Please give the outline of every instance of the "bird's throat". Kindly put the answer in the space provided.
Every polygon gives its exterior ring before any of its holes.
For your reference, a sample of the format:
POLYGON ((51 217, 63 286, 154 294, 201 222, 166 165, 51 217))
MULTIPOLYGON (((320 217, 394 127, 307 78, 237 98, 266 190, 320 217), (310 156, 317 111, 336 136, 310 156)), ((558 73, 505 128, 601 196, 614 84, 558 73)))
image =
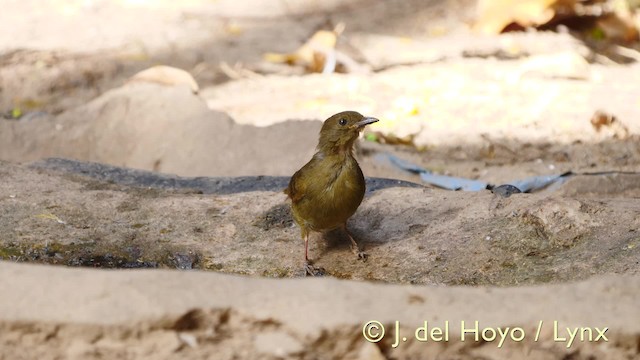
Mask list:
POLYGON ((335 141, 322 141, 317 145, 317 150, 325 156, 336 155, 346 155, 353 156, 353 148, 355 141, 358 137, 344 141, 343 139, 339 139, 335 141))

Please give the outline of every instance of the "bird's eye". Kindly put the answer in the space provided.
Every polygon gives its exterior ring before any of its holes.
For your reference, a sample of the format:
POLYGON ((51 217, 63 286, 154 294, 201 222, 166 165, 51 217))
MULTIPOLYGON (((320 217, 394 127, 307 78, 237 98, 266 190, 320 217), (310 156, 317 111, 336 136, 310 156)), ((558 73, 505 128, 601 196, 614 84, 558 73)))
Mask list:
POLYGON ((343 126, 347 124, 347 120, 345 118, 341 118, 339 121, 339 125, 343 126))

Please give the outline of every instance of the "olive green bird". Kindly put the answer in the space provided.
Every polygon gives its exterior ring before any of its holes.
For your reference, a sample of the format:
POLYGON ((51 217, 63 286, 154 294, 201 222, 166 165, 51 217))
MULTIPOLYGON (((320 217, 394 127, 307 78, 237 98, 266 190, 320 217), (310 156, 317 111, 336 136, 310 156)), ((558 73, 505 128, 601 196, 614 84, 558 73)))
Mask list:
POLYGON ((302 237, 305 242, 305 273, 311 275, 322 275, 322 270, 311 265, 308 255, 308 240, 310 231, 323 232, 339 228, 344 229, 351 242, 352 249, 359 259, 366 260, 366 254, 360 250, 356 242, 346 229, 347 220, 354 214, 362 201, 365 193, 365 180, 362 172, 353 154, 353 145, 363 128, 367 125, 378 121, 378 119, 367 117, 353 111, 345 111, 332 116, 325 121, 321 130, 316 152, 310 161, 293 175, 285 192, 292 201, 291 205, 293 217, 300 228, 302 237))

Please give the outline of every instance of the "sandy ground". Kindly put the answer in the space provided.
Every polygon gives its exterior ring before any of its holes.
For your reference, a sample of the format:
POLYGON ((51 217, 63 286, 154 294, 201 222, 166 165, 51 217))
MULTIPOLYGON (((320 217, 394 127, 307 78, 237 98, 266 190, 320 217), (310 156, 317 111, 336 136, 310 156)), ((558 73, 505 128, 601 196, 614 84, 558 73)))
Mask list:
POLYGON ((116 271, 69 269, 1 263, 0 275, 4 289, 0 311, 0 357, 8 359, 174 359, 233 359, 237 358, 274 359, 282 358, 331 359, 437 358, 442 359, 560 359, 564 358, 637 359, 640 329, 637 320, 638 277, 602 277, 570 285, 500 289, 481 287, 434 287, 374 284, 333 279, 294 279, 280 280, 240 277, 211 273, 193 273, 162 270, 116 271), (462 321, 466 328, 491 329, 518 329, 502 343, 475 338, 473 331, 461 339, 462 321), (444 328, 449 323, 449 341, 416 340, 414 330, 424 325, 425 320, 430 326, 444 328), (363 341, 363 326, 371 321, 377 321, 385 327, 387 336, 378 343, 363 341), (555 338, 568 339, 567 329, 589 328, 593 335, 590 342, 587 335, 568 346, 568 341, 554 340, 554 322, 558 330, 555 338), (395 345, 396 321, 400 324, 400 342, 395 345), (597 337, 601 331, 609 341, 597 337))
POLYGON ((0 341, 0 359, 240 359, 417 359, 640 359, 640 330, 637 325, 640 258, 640 100, 637 44, 621 48, 585 43, 564 32, 533 32, 481 38, 469 31, 475 13, 473 1, 330 1, 318 2, 195 0, 182 3, 113 0, 32 2, 6 1, 0 26, 0 341), (370 256, 367 262, 356 261, 340 232, 313 238, 310 256, 327 271, 326 279, 301 279, 303 246, 282 192, 289 176, 312 156, 321 119, 343 109, 354 109, 382 120, 366 134, 370 138, 408 137, 410 146, 360 141, 355 152, 368 180, 369 191, 349 226, 370 256), (388 152, 437 173, 499 183, 535 175, 580 173, 554 189, 504 198, 489 192, 453 192, 422 186, 419 178, 380 159, 388 152), (347 26, 336 47, 362 66, 348 74, 304 74, 304 70, 264 62, 263 53, 293 51, 318 29, 330 29, 342 22, 347 26), (200 87, 197 93, 185 82, 128 81, 134 73, 159 63, 188 70, 200 87), (517 330, 500 346, 500 338, 459 338, 462 320, 484 327, 517 330), (450 340, 417 341, 415 330, 427 320, 435 328, 450 322, 450 340), (370 320, 379 321, 387 331, 381 342, 366 342, 362 327, 370 320), (597 130, 590 121, 597 110, 615 118, 614 124, 597 130), (394 346, 396 320, 406 341, 394 346), (568 345, 568 332, 578 327, 578 338, 568 345))
MULTIPOLYGON (((311 243, 312 258, 332 276, 341 278, 415 284, 518 285, 582 280, 597 274, 637 274, 640 258, 637 251, 640 204, 635 200, 640 192, 640 175, 576 176, 556 190, 534 194, 518 194, 503 198, 490 192, 452 192, 392 183, 374 188, 370 182, 370 193, 350 222, 350 228, 369 254, 372 261, 355 261, 341 232, 327 234, 325 242, 318 236, 311 243), (600 191, 602 182, 616 185, 616 194, 600 191)), ((4 235, 0 252, 11 260, 105 267, 172 267, 206 269, 233 273, 279 277, 294 277, 302 275, 301 261, 303 249, 298 230, 294 225, 282 189, 286 184, 286 178, 256 189, 210 187, 196 179, 183 179, 187 186, 179 186, 155 174, 121 171, 104 180, 100 175, 114 171, 106 166, 52 162, 34 164, 32 169, 5 164, 2 168, 5 180, 1 187, 4 235)))
POLYGON ((637 305, 639 249, 639 175, 577 176, 555 191, 502 198, 487 191, 478 193, 450 192, 392 183, 372 188, 349 226, 369 255, 368 262, 357 261, 342 234, 335 233, 311 240, 311 257, 327 271, 327 279, 301 279, 303 246, 280 190, 287 177, 252 181, 263 190, 253 192, 242 178, 183 178, 77 162, 52 160, 27 166, 2 163, 0 169, 4 181, 0 187, 3 268, 0 355, 9 359, 21 353, 22 358, 363 358, 410 358, 426 354, 445 359, 504 358, 557 359, 572 355, 605 359, 638 358, 637 305), (462 324, 477 321, 485 327, 519 329, 503 347, 489 332, 484 341, 458 337, 462 324), (444 325, 449 320, 451 338, 443 342, 422 342, 411 337, 424 319, 444 325), (216 273, 149 270, 101 271, 18 265, 14 261, 100 268, 165 268, 208 270, 216 273), (364 340, 361 328, 372 318, 389 329, 386 338, 375 345, 364 340), (394 348, 394 323, 399 320, 407 341, 394 348), (580 328, 584 340, 569 344, 564 332, 580 328), (597 332, 607 327, 610 337, 596 341, 597 332), (536 341, 530 341, 539 327, 544 329, 536 341), (615 184, 615 195, 601 184, 615 184))

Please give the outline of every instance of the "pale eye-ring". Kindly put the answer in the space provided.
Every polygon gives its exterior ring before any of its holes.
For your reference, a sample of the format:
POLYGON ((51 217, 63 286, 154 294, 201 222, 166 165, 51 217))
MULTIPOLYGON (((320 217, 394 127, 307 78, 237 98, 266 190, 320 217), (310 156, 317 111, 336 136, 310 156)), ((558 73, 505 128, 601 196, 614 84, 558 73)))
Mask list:
POLYGON ((343 126, 347 124, 347 120, 345 118, 341 118, 339 121, 339 125, 343 126))

